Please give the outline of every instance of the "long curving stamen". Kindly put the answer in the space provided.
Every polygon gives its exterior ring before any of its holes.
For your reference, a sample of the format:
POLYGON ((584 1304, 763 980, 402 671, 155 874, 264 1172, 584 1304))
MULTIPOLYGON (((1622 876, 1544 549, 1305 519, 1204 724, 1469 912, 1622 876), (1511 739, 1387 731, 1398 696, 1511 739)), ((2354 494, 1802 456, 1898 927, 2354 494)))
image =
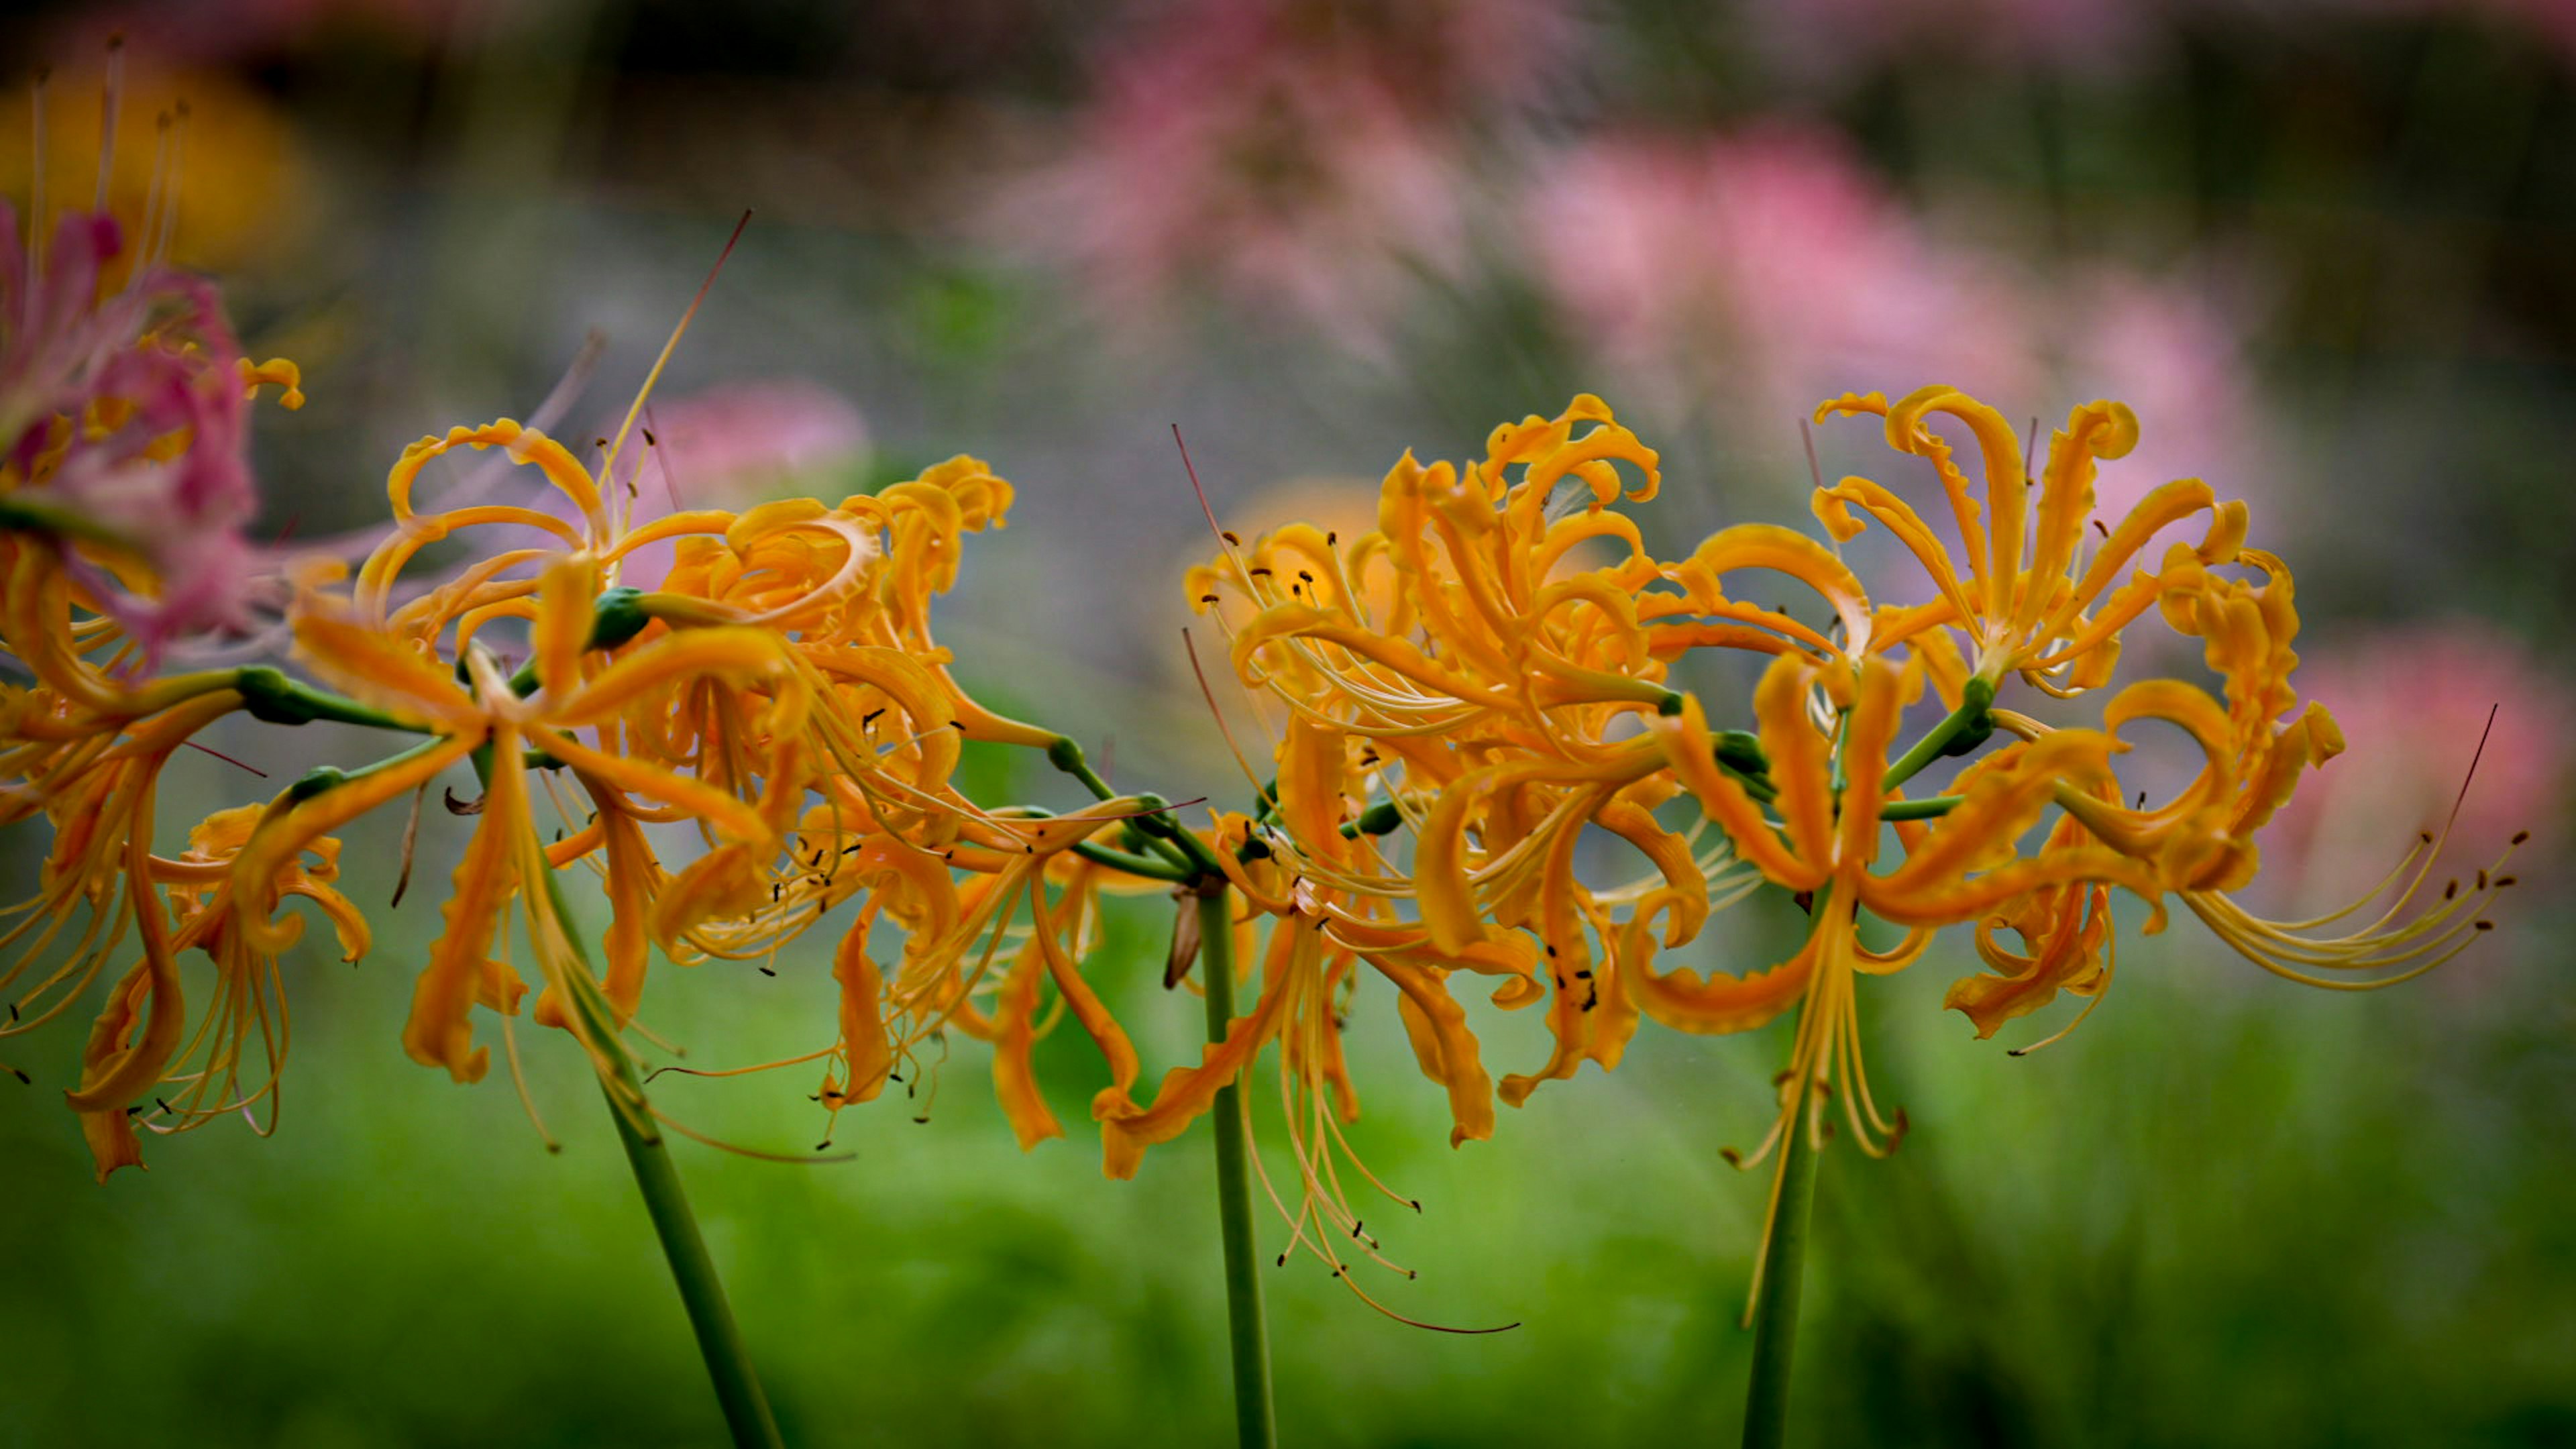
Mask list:
POLYGON ((603 477, 611 476, 622 445, 648 401, 655 385, 752 216, 752 210, 746 207, 719 255, 666 342, 607 448, 601 471, 603 477))

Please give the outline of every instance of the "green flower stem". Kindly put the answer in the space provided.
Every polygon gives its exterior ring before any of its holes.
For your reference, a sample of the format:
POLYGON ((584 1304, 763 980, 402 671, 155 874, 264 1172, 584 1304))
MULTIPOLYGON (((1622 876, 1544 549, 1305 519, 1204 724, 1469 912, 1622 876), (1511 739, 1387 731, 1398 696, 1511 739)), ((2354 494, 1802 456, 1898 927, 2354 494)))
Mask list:
POLYGON ((1765 1276, 1754 1310, 1754 1344, 1743 1437, 1744 1449, 1776 1449, 1785 1442, 1788 1398, 1805 1255, 1809 1237, 1819 1155, 1811 1142, 1803 1092, 1798 1115, 1780 1145, 1785 1155, 1779 1198, 1766 1245, 1765 1276))
MULTIPOLYGON (((1229 1316, 1229 1336, 1239 1442, 1246 1449, 1269 1449, 1277 1443, 1266 1329, 1253 1232, 1252 1203, 1248 1173, 1248 1134, 1239 1084, 1230 1083, 1216 1091, 1212 1108, 1218 1189, 1229 1316)), ((1198 898, 1202 967, 1209 1041, 1221 1045, 1233 1020, 1234 942, 1230 892, 1219 886, 1198 898)))
POLYGON ((295 726, 322 720, 411 733, 428 733, 426 729, 367 706, 295 680, 273 666, 258 665, 234 671, 230 686, 244 696, 244 711, 263 722, 295 726))
POLYGON ((404 750, 354 770, 344 770, 330 765, 316 766, 287 786, 289 803, 300 803, 324 792, 357 780, 392 769, 445 746, 448 741, 442 737, 432 737, 404 750))
MULTIPOLYGON (((690 1207, 663 1135, 640 1132, 611 1096, 608 1103, 639 1190, 669 1264, 733 1440, 738 1449, 779 1449, 783 1442, 731 1311, 722 1285, 690 1207)), ((622 1085, 640 1093, 632 1064, 619 1055, 622 1085)))
POLYGON ((1726 760, 1720 759, 1717 764, 1722 772, 1733 779, 1746 790, 1747 794, 1758 803, 1767 804, 1775 802, 1777 798, 1777 790, 1765 776, 1751 774, 1726 760))
POLYGON ((1991 709, 1993 698, 1993 685, 1972 677, 1963 690, 1963 702, 1888 768, 1881 787, 1887 790, 1896 789, 1936 759, 1972 748, 1992 732, 1991 709))
MULTIPOLYGON (((736 1449, 783 1449, 783 1442, 661 1132, 654 1126, 639 1074, 617 1035, 617 1024, 592 991, 570 991, 570 1004, 612 1071, 600 1086, 679 1293, 736 1449)), ((591 968, 582 936, 570 926, 571 916, 555 872, 542 872, 542 886, 580 970, 586 977, 591 968)), ((477 761, 477 772, 488 777, 488 755, 477 761)))
MULTIPOLYGON (((1145 795, 1137 797, 1153 811, 1135 822, 1156 853, 1186 873, 1183 878, 1223 878, 1220 864, 1190 832, 1180 829, 1168 812, 1161 809, 1159 796, 1145 795)), ((1045 753, 1051 764, 1081 783, 1103 802, 1120 796, 1090 765, 1078 741, 1059 735, 1045 753)))
MULTIPOLYGON (((593 625, 586 646, 587 650, 613 650, 630 641, 653 621, 642 603, 645 593, 629 586, 607 589, 595 600, 593 625)), ((507 682, 513 694, 523 698, 534 694, 540 683, 535 660, 520 665, 507 682)))
POLYGON ((1946 814, 1962 802, 1963 796, 1945 795, 1913 800, 1888 802, 1881 807, 1880 818, 1887 821, 1898 821, 1934 818, 1946 814))
MULTIPOLYGON (((1277 1439, 1266 1328, 1254 1237, 1247 1122, 1240 1084, 1230 1083, 1216 1091, 1211 1109, 1228 1313, 1229 1343, 1239 1445, 1244 1449, 1274 1449, 1277 1439)), ((1142 856, 1085 842, 1084 855, 1139 872, 1195 887, 1208 1041, 1221 1046, 1234 1020, 1234 941, 1230 892, 1218 861, 1194 833, 1181 828, 1156 795, 1136 796, 1148 812, 1129 823, 1167 865, 1162 871, 1137 868, 1156 864, 1142 856)), ((1091 768, 1078 743, 1061 735, 1046 751, 1050 764, 1084 784, 1099 800, 1119 799, 1116 791, 1091 768)), ((1361 828, 1393 829, 1401 816, 1390 809, 1361 828)))
MULTIPOLYGON (((783 1443, 664 1138, 653 1122, 636 1066, 619 1041, 605 1004, 578 990, 570 996, 589 1033, 602 1041, 614 1078, 600 1084, 636 1182, 677 1287, 734 1444, 740 1449, 780 1449, 783 1443)), ((544 873, 544 887, 582 972, 591 970, 581 935, 569 928, 570 915, 554 872, 544 873)))
POLYGON ((1134 875, 1177 883, 1187 883, 1196 879, 1196 873, 1159 857, 1149 857, 1087 841, 1076 843, 1072 848, 1076 854, 1100 864, 1134 875))

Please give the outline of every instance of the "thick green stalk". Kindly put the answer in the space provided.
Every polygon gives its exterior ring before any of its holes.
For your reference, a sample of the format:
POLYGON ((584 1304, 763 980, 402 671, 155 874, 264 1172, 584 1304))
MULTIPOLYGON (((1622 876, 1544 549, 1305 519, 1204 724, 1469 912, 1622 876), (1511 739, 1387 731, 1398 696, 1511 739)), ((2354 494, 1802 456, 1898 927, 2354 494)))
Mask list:
MULTIPOLYGON (((1248 1164, 1248 1137, 1239 1084, 1229 1084, 1216 1092, 1212 1110, 1229 1318, 1229 1334, 1239 1442, 1246 1449, 1267 1449, 1277 1443, 1266 1329, 1254 1240, 1248 1164)), ((1209 1041, 1221 1045, 1233 1020, 1234 956, 1230 893, 1220 886, 1198 900, 1202 966, 1209 1041)))
POLYGON ((421 734, 429 731, 380 711, 294 679, 273 666, 257 665, 234 670, 230 685, 243 696, 245 711, 263 722, 295 726, 322 720, 421 734))
POLYGON ((1808 1243, 1819 1153, 1811 1142, 1806 1105, 1814 1088, 1811 1083, 1801 1095, 1796 1119, 1783 1134, 1782 1179, 1765 1249, 1763 1282, 1754 1308, 1754 1344, 1743 1437, 1744 1449, 1776 1449, 1785 1442, 1788 1401, 1805 1254, 1808 1243))
MULTIPOLYGON (((602 1079, 603 1092, 637 1184, 674 1279, 734 1444, 740 1449, 780 1449, 783 1443, 662 1133, 654 1127, 635 1066, 617 1039, 617 1025, 595 993, 576 990, 569 997, 588 1034, 601 1043, 614 1080, 602 1079)), ((544 872, 543 888, 580 971, 590 971, 586 949, 572 922, 555 874, 544 872)))
POLYGON ((1971 678, 1963 691, 1963 702, 1887 769, 1881 788, 1893 791, 1938 758, 1972 749, 1992 733, 1991 708, 1994 695, 1993 686, 1982 679, 1971 678))
POLYGON ((1079 856, 1133 875, 1177 883, 1188 883, 1196 878, 1195 873, 1159 857, 1140 856, 1126 851, 1085 841, 1074 844, 1071 849, 1079 856))
MULTIPOLYGON (((637 1183, 679 1291, 733 1441, 739 1449, 779 1449, 783 1441, 728 1304, 726 1294, 689 1205, 665 1140, 658 1132, 646 1137, 611 1097, 609 1107, 637 1183)), ((629 1064, 621 1074, 631 1078, 634 1072, 629 1064)))

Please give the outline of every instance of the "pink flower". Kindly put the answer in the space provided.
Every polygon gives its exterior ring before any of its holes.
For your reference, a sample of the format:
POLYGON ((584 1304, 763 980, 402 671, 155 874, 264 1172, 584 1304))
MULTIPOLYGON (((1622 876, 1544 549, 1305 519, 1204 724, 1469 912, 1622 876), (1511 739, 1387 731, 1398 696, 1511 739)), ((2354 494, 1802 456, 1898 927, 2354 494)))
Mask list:
MULTIPOLYGON (((246 370, 212 285, 163 267, 141 266, 120 290, 101 296, 101 275, 120 252, 119 227, 104 213, 66 213, 40 259, 21 240, 14 214, 0 205, 0 484, 12 499, 79 532, 104 535, 141 559, 148 579, 117 578, 86 558, 74 555, 69 566, 96 606, 117 620, 141 647, 146 665, 179 636, 249 629, 254 552, 241 535, 258 506, 247 463, 246 370)), ((289 386, 288 406, 302 400, 289 386)))
MULTIPOLYGON (((648 417, 657 450, 638 483, 639 492, 676 494, 679 507, 731 507, 788 479, 808 479, 820 472, 845 470, 865 461, 869 437, 859 410, 846 397, 811 379, 785 378, 727 384, 651 405, 648 417)), ((623 419, 623 409, 603 420, 602 433, 612 432, 623 419)))
POLYGON ((2141 422, 2139 443, 2126 458, 2103 465, 2096 483, 2097 512, 2114 523, 2153 488, 2176 478, 2201 477, 2226 497, 2263 501, 2272 466, 2237 326, 2228 311, 2189 287, 2124 271, 2104 270, 2074 282, 2051 312, 2067 324, 2071 335, 2062 338, 2056 415, 2042 417, 2043 431, 2064 415, 2064 405, 2101 397, 2127 402, 2141 422))
POLYGON ((2030 321, 2005 280, 1979 261, 1931 242, 1835 139, 1803 131, 1769 129, 1711 140, 1628 137, 1589 142, 1540 175, 1521 209, 1531 222, 1542 282, 1594 350, 1627 373, 1622 389, 1641 389, 1668 407, 1709 406, 1787 427, 1819 400, 1848 390, 1905 389, 1932 378, 1987 395, 2022 395, 2032 384, 2030 321))
POLYGON ((1000 224, 1016 246, 1077 271, 1113 322, 1149 328, 1172 317, 1189 289, 1204 286, 1237 303, 1316 327, 1354 346, 1375 351, 1427 271, 1453 273, 1465 262, 1463 118, 1475 103, 1520 83, 1548 58, 1564 9, 1544 0, 1481 7, 1461 0, 1409 9, 1255 0, 1216 0, 1181 7, 1097 67, 1094 100, 1075 121, 1061 156, 1021 184, 1000 209, 1000 224))
POLYGON ((2564 846, 2559 825, 2570 800, 2570 732, 2576 732, 2576 687, 2512 638, 2481 622, 2457 621, 2392 628, 2310 656, 2295 676, 2302 692, 2331 709, 2349 745, 2345 754, 2304 777, 2294 798, 2260 838, 2264 851, 2296 863, 2301 896, 2310 903, 2339 906, 2370 887, 2423 831, 2440 832, 2457 799, 2460 813, 2440 870, 2463 876, 2488 863, 2517 831, 2533 832, 2512 869, 2526 874, 2541 868, 2564 846))

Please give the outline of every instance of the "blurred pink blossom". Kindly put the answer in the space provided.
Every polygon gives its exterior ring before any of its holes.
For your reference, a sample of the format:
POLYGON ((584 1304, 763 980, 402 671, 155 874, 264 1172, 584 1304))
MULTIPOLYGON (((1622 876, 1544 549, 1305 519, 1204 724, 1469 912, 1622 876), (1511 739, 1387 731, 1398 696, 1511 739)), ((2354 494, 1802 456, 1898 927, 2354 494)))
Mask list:
MULTIPOLYGON (((845 468, 865 460, 869 437, 859 409, 843 395, 809 378, 783 378, 724 384, 649 406, 646 424, 654 434, 654 458, 644 463, 639 492, 676 495, 680 507, 734 507, 781 482, 845 468)), ((623 408, 603 420, 601 435, 613 432, 625 417, 623 408)))
POLYGON ((138 592, 77 557, 70 566, 96 605, 120 621, 150 664, 175 638, 252 628, 252 581, 259 555, 241 533, 259 506, 246 459, 247 411, 240 353, 211 284, 160 266, 140 265, 122 288, 103 292, 103 276, 122 251, 119 226, 104 213, 65 213, 40 257, 22 240, 14 212, 0 203, 0 450, 18 502, 112 536, 142 556, 152 581, 138 592))
POLYGON ((1547 0, 1384 7, 1309 0, 1203 0, 1175 7, 1096 67, 1092 102, 1076 119, 1057 159, 1019 184, 999 208, 999 224, 1016 246, 1077 271, 1112 322, 1148 329, 1174 316, 1189 288, 1204 286, 1241 305, 1308 324, 1362 350, 1376 351, 1426 274, 1455 274, 1466 257, 1464 122, 1477 106, 1523 86, 1554 58, 1569 30, 1566 6, 1547 0))
POLYGON ((2268 858, 2291 867, 2305 901, 2339 906, 2378 880, 2422 831, 2440 831, 2456 799, 2461 803, 2442 870, 2463 876, 2491 861, 2517 831, 2533 832, 2514 868, 2528 874, 2558 853, 2572 784, 2569 740, 2576 734, 2576 687, 2510 637, 2483 622, 2453 621, 2391 628, 2309 656, 2294 677, 2302 693, 2331 709, 2349 744, 2345 754, 2303 777, 2295 797, 2260 838, 2268 858), (2492 708, 2495 720, 2482 754, 2477 750, 2492 708))
POLYGON ((2265 503, 2271 458, 2235 315, 2188 285, 2120 270, 2102 270, 2070 284, 2053 314, 2071 322, 2073 331, 2058 344, 2063 361, 2051 413, 2042 414, 2043 430, 2061 420, 2068 406, 2102 397, 2126 402, 2140 419, 2139 443, 2126 458, 2103 465, 2096 483, 2097 514, 2115 523, 2153 488, 2176 478, 2202 477, 2222 496, 2265 503))
POLYGON ((2032 330, 2027 310, 2002 277, 1972 256, 1934 244, 1835 138, 1777 127, 1709 140, 1626 136, 1587 143, 1540 172, 1522 209, 1531 220, 1541 280, 1593 350, 1627 374, 1620 386, 1644 392, 1664 406, 1711 405, 1740 417, 1787 420, 1846 390, 1903 390, 1936 379, 1991 398, 2027 395, 2034 383, 2032 330))

